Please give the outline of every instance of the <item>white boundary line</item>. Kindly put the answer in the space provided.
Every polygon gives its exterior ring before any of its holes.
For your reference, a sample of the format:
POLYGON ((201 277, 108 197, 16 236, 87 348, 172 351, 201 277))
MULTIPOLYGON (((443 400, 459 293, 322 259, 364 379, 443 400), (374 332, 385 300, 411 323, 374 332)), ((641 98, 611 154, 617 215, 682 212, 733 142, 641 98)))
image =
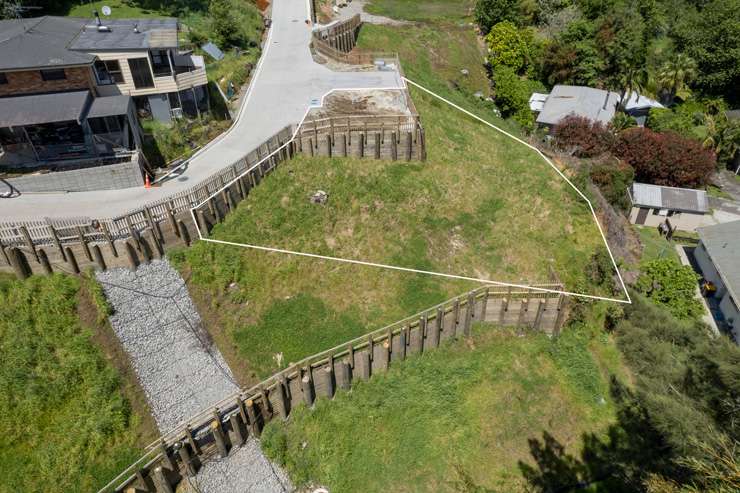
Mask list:
POLYGON ((591 212, 627 299, 626 300, 532 286, 443 273, 402 267, 385 264, 314 254, 283 249, 218 240, 203 237, 194 212, 213 197, 290 144, 294 139, 312 107, 309 106, 290 139, 286 142, 192 208, 190 212, 200 240, 211 243, 228 245, 265 251, 372 267, 376 267, 405 272, 437 276, 446 278, 471 281, 498 286, 518 288, 541 292, 560 294, 588 299, 631 304, 631 299, 620 272, 591 203, 583 193, 538 149, 522 140, 416 83, 406 78, 402 77, 403 87, 332 89, 320 97, 322 107, 325 97, 333 92, 369 90, 399 90, 406 89, 407 82, 441 100, 453 107, 535 151, 586 201, 591 212))

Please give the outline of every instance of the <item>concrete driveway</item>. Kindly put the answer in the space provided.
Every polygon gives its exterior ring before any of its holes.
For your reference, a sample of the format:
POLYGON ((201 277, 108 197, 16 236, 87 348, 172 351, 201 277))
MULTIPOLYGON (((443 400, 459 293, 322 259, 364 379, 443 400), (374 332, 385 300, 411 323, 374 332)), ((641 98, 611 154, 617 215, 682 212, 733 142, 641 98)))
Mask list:
POLYGON ((313 61, 309 48, 311 29, 305 21, 310 18, 307 0, 276 0, 272 8, 272 26, 249 90, 234 125, 229 132, 197 153, 178 177, 162 182, 162 186, 149 189, 141 187, 117 190, 84 192, 32 194, 23 194, 14 198, 0 199, 0 220, 7 221, 88 216, 102 219, 115 217, 153 201, 165 198, 195 185, 239 159, 287 125, 300 123, 312 100, 319 99, 330 90, 358 88, 396 88, 402 86, 402 79, 397 71, 334 72, 313 61))

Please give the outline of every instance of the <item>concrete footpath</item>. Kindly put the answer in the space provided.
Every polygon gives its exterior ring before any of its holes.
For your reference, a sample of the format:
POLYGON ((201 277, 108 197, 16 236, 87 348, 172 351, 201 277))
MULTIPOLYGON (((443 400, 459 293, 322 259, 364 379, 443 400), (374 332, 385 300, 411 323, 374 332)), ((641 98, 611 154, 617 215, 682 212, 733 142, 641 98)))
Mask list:
MULTIPOLYGON (((140 384, 144 391, 160 432, 167 433, 188 419, 238 391, 239 387, 220 352, 213 344, 204 328, 181 276, 166 260, 156 260, 147 265, 142 265, 134 272, 127 269, 113 269, 98 273, 97 277, 115 312, 110 318, 111 326, 129 357, 140 384)), ((264 457, 258 441, 251 438, 243 447, 234 447, 228 457, 208 462, 190 482, 193 492, 220 492, 280 493, 292 490, 289 480, 283 471, 264 457)))

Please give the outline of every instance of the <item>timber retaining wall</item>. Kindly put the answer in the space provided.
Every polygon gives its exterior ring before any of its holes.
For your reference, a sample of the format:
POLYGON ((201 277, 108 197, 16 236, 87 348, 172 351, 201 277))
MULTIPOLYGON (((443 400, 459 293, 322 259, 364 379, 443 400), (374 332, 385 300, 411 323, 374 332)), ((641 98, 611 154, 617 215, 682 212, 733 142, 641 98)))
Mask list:
MULTIPOLYGON (((184 478, 195 475, 202 464, 211 459, 228 455, 231 448, 241 446, 249 435, 259 436, 266 423, 273 419, 287 419, 294 408, 300 405, 312 406, 318 398, 332 399, 338 390, 348 390, 354 380, 366 380, 410 356, 434 350, 444 341, 469 335, 473 323, 483 321, 493 322, 503 326, 529 327, 551 333, 558 332, 564 318, 564 296, 558 293, 515 288, 483 287, 447 301, 422 312, 296 363, 252 387, 245 389, 192 418, 148 447, 145 455, 100 491, 109 492, 133 488, 137 491, 171 493, 184 478)), ((551 290, 561 290, 559 283, 535 286, 551 290)))

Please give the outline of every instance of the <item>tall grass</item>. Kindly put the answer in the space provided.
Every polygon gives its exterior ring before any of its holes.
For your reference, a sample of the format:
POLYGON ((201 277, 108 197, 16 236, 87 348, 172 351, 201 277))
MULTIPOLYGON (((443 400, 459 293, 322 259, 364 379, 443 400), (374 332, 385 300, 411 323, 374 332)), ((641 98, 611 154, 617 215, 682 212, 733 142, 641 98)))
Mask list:
POLYGON ((139 456, 134 430, 137 420, 120 391, 118 376, 91 341, 91 331, 80 324, 76 314, 79 279, 57 274, 50 277, 33 277, 25 281, 0 280, 0 431, 0 462, 3 472, 0 491, 19 492, 63 491, 68 492, 94 491, 139 456))
MULTIPOLYGON (((524 491, 527 485, 518 471, 517 461, 530 462, 529 438, 538 438, 547 429, 563 442, 571 454, 579 450, 581 433, 602 430, 613 418, 612 407, 589 400, 578 390, 594 378, 599 388, 607 384, 598 371, 584 375, 570 366, 581 366, 572 358, 558 360, 551 351, 554 344, 544 334, 526 333, 520 334, 486 325, 475 326, 471 340, 447 343, 439 350, 415 356, 366 382, 354 382, 351 392, 339 392, 332 401, 319 400, 312 411, 300 405, 286 422, 276 420, 270 423, 262 435, 263 448, 269 457, 285 466, 294 482, 299 486, 311 483, 325 485, 333 492, 434 491, 524 491), (593 407, 603 407, 606 412, 594 413, 593 407)), ((595 365, 592 354, 585 346, 580 361, 595 365)))

